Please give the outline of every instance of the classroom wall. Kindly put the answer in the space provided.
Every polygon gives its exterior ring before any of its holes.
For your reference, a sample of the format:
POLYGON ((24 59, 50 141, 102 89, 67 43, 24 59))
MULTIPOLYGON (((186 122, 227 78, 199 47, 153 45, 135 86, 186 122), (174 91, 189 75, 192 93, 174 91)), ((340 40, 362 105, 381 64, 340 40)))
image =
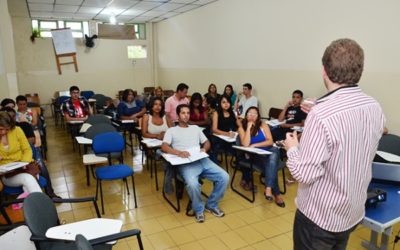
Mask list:
POLYGON ((131 88, 137 90, 141 93, 144 86, 154 86, 152 71, 151 30, 151 24, 147 28, 148 33, 146 41, 99 39, 95 40, 96 46, 92 49, 87 49, 84 45, 83 39, 75 39, 77 51, 77 57, 79 72, 75 73, 73 65, 68 65, 62 66, 62 75, 58 74, 53 46, 51 38, 37 38, 33 44, 29 39, 31 32, 31 20, 19 10, 13 10, 12 13, 19 13, 12 16, 12 22, 14 33, 14 38, 16 53, 16 59, 20 93, 39 93, 42 103, 49 103, 55 92, 61 90, 68 90, 71 85, 75 85, 79 86, 81 90, 92 90, 96 93, 101 93, 113 97, 120 89, 131 88), (127 45, 148 45, 148 59, 140 59, 133 63, 132 60, 127 58, 127 45))
POLYGON ((14 95, 18 93, 18 90, 16 74, 16 67, 14 49, 13 39, 12 34, 13 34, 10 16, 8 12, 8 4, 7 0, 0 0, 0 64, 0 99, 4 98, 10 95, 14 95))
POLYGON ((399 82, 400 78, 399 50, 400 38, 399 28, 400 18, 396 11, 400 8, 400 2, 395 0, 381 1, 368 0, 336 1, 307 0, 301 1, 251 0, 247 1, 237 0, 221 0, 195 10, 155 24, 155 44, 158 60, 156 81, 162 83, 163 87, 175 89, 178 82, 187 82, 190 87, 189 92, 199 91, 205 94, 209 83, 214 82, 221 92, 226 83, 232 83, 238 91, 245 82, 251 82, 260 101, 262 110, 265 115, 270 106, 282 107, 289 98, 293 89, 302 89, 307 97, 321 96, 326 92, 321 77, 321 59, 324 49, 334 39, 348 37, 357 40, 365 50, 365 69, 360 85, 366 92, 376 98, 381 104, 388 119, 387 125, 391 131, 400 135, 400 116, 394 101, 400 90, 399 82))

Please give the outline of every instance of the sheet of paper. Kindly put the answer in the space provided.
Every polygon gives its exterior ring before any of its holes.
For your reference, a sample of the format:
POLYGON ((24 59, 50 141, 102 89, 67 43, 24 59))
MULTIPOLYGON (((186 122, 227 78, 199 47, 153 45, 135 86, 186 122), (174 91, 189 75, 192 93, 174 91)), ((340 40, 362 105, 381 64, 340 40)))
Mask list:
POLYGON ((92 144, 92 139, 89 139, 85 137, 81 136, 77 136, 75 137, 79 145, 80 144, 92 144))
POLYGON ((238 135, 239 134, 235 132, 234 135, 234 137, 232 137, 221 135, 214 134, 214 136, 218 137, 223 140, 229 142, 236 142, 236 139, 238 135))
POLYGON ((186 151, 190 153, 190 156, 187 158, 183 158, 176 155, 168 154, 164 153, 163 155, 162 153, 163 158, 173 165, 178 165, 190 163, 208 157, 208 154, 200 151, 200 147, 193 147, 195 148, 190 148, 184 151, 186 151))
POLYGON ((262 149, 250 147, 236 146, 231 146, 234 148, 240 149, 240 150, 252 153, 255 153, 261 155, 268 155, 273 153, 270 152, 262 149))
POLYGON ((152 147, 161 147, 162 143, 162 141, 158 139, 150 138, 143 138, 142 141, 142 143, 146 144, 146 146, 151 148, 152 147))
POLYGON ((25 166, 29 164, 28 162, 13 162, 11 163, 0 165, 0 173, 6 173, 15 169, 17 169, 25 166))
POLYGON ((389 162, 393 162, 400 163, 400 156, 386 152, 382 151, 377 151, 376 154, 377 154, 385 160, 389 162))

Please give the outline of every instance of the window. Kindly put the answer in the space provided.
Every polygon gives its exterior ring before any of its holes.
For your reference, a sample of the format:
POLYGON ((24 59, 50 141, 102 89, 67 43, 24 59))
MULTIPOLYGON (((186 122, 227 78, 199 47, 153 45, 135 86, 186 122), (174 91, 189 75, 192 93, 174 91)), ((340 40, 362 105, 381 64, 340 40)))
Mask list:
POLYGON ((147 50, 146 46, 142 45, 143 46, 138 45, 140 46, 129 46, 127 47, 128 53, 128 58, 131 59, 142 59, 147 58, 147 50))
POLYGON ((144 24, 122 24, 114 25, 116 24, 103 23, 99 22, 98 24, 97 22, 98 34, 99 38, 115 39, 138 40, 145 40, 146 38, 146 25, 144 24))
POLYGON ((32 26, 33 30, 37 30, 40 32, 40 36, 43 37, 51 37, 51 30, 54 29, 67 28, 71 28, 73 37, 76 38, 82 38, 85 34, 89 35, 89 26, 87 21, 77 21, 47 20, 32 20, 32 26))

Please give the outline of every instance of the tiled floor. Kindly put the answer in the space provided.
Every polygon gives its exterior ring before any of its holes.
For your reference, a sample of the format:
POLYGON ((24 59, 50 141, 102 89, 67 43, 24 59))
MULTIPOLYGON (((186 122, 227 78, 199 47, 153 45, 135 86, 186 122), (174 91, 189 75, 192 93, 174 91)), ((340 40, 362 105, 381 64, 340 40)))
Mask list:
MULTIPOLYGON (((220 205, 227 215, 222 218, 216 218, 210 214, 206 213, 206 222, 201 224, 196 223, 193 217, 186 216, 183 210, 178 214, 164 201, 161 191, 156 191, 154 178, 150 178, 149 171, 145 169, 140 173, 135 174, 138 208, 134 208, 133 195, 128 196, 121 181, 104 182, 105 210, 106 214, 102 217, 119 219, 124 222, 123 229, 138 228, 142 230, 144 249, 214 249, 218 250, 227 249, 292 249, 292 228, 295 209, 294 199, 296 194, 297 185, 290 185, 284 197, 286 208, 281 208, 272 203, 265 200, 261 192, 258 192, 254 203, 250 203, 233 192, 229 187, 220 205)), ((48 159, 48 165, 56 192, 63 197, 74 197, 95 196, 95 181, 91 179, 91 187, 86 185, 85 169, 78 153, 73 151, 70 137, 65 130, 52 124, 52 120, 48 117, 48 142, 49 146, 48 159)), ((63 204, 57 206, 60 219, 66 223, 95 217, 94 209, 91 204, 63 204)), ((356 231, 352 234, 347 249, 362 249, 361 241, 369 238, 369 229, 359 226, 356 231)), ((119 241, 113 249, 137 249, 137 242, 135 238, 119 241)), ((125 163, 132 165, 132 156, 128 149, 125 158, 125 163)), ((204 188, 207 193, 211 190, 211 184, 206 182, 204 188)), ((182 204, 186 205, 187 199, 185 194, 182 204)), ((399 230, 400 226, 396 226, 395 233, 399 230)), ((162 176, 158 180, 161 186, 162 176)), ((262 190, 260 182, 258 189, 262 190)), ((394 246, 392 242, 390 249, 394 246)))

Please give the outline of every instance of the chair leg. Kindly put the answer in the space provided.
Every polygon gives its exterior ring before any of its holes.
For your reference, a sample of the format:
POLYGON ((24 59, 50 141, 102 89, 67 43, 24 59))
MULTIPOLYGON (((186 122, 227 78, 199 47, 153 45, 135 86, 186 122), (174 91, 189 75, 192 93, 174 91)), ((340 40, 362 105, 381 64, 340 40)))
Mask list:
POLYGON ((225 155, 225 162, 226 172, 229 174, 228 157, 229 156, 225 153, 223 156, 225 155))
POLYGON ((98 193, 99 185, 99 181, 97 178, 96 185, 96 194, 95 197, 97 201, 98 199, 98 193))
POLYGON ((282 170, 283 187, 283 191, 280 191, 281 194, 285 194, 286 192, 286 184, 285 171, 285 167, 283 167, 282 170))
POLYGON ((104 205, 103 196, 102 187, 101 180, 97 181, 99 182, 100 190, 101 204, 102 210, 102 214, 104 214, 104 205))
POLYGON ((152 166, 154 167, 154 171, 156 186, 156 191, 160 190, 159 189, 158 182, 157 170, 157 166, 156 163, 157 165, 156 159, 152 159, 152 166))
POLYGON ((93 201, 94 204, 93 204, 95 208, 96 214, 98 218, 101 218, 101 216, 98 206, 97 202, 97 198, 94 200, 93 201))
POLYGON ((137 237, 139 248, 141 250, 145 249, 143 247, 143 246, 140 234, 138 234, 137 237))
POLYGON ((85 165, 86 169, 86 174, 87 186, 90 186, 90 182, 89 169, 89 165, 85 165))
POLYGON ((176 170, 174 170, 175 189, 176 203, 176 205, 168 198, 165 192, 165 184, 166 178, 165 180, 165 175, 164 173, 164 178, 162 191, 163 197, 168 203, 169 204, 173 207, 175 211, 179 213, 180 211, 180 203, 178 195, 177 180, 176 170))
POLYGON ((238 170, 238 167, 236 167, 234 168, 234 172, 231 181, 231 185, 230 183, 231 188, 234 192, 238 194, 247 200, 252 203, 255 201, 255 194, 254 185, 253 170, 252 163, 251 165, 251 176, 252 190, 252 197, 251 199, 246 196, 237 189, 234 186, 234 182, 236 174, 238 170))
POLYGON ((134 179, 134 175, 131 175, 132 180, 133 192, 134 196, 135 208, 137 208, 137 206, 136 193, 134 179))
POLYGON ((128 185, 127 180, 126 178, 123 178, 123 180, 125 183, 127 191, 127 194, 130 195, 129 189, 128 185))

